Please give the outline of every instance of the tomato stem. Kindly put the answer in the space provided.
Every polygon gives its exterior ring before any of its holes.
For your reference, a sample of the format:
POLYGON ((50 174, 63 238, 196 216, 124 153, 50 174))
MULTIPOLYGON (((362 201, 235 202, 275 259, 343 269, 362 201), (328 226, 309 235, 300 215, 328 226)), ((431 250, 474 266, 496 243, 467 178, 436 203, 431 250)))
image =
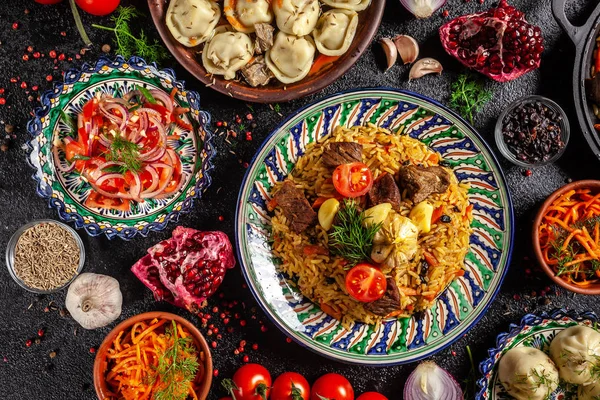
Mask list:
POLYGON ((264 399, 262 400, 267 400, 267 390, 269 389, 267 385, 263 383, 259 383, 261 384, 258 384, 255 390, 255 394, 259 395, 264 399))
POLYGON ((86 46, 90 46, 92 43, 87 34, 83 25, 81 18, 74 0, 69 0, 71 8, 72 13, 76 24, 77 29, 83 41, 86 46))

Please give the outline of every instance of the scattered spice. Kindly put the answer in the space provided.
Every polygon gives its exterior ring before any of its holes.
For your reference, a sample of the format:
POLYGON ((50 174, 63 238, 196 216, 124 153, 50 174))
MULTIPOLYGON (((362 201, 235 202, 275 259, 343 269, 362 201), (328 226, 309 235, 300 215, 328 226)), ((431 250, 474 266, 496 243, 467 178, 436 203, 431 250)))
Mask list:
POLYGON ((25 230, 20 236, 15 246, 13 268, 16 275, 26 286, 41 290, 49 290, 57 288, 63 285, 75 275, 80 261, 80 249, 72 234, 64 228, 57 224, 44 222, 33 226, 25 230))
POLYGON ((55 358, 57 354, 56 351, 52 351, 49 353, 49 357, 52 359, 54 359, 55 358))

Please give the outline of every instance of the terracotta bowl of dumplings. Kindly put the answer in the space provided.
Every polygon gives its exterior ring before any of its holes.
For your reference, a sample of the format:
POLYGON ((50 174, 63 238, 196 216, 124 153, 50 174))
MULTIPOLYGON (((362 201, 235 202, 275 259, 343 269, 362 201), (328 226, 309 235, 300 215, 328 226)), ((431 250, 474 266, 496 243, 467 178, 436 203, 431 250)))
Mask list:
POLYGON ((385 7, 385 0, 316 0, 302 11, 295 14, 303 17, 290 17, 289 10, 294 8, 294 4, 307 4, 296 0, 226 0, 217 2, 212 0, 148 0, 150 11, 154 22, 166 46, 179 63, 206 86, 237 99, 249 102, 270 103, 291 101, 319 91, 329 85, 345 73, 359 58, 370 44, 379 27, 385 7), (251 86, 239 71, 228 71, 229 79, 225 79, 224 75, 210 73, 205 67, 202 54, 205 46, 229 51, 231 58, 239 57, 241 63, 251 65, 258 56, 251 48, 250 54, 236 53, 235 47, 255 47, 255 33, 249 32, 245 35, 241 30, 254 31, 249 22, 257 22, 266 13, 273 15, 271 25, 275 27, 273 49, 279 49, 280 57, 263 53, 266 65, 271 59, 271 66, 264 66, 262 70, 275 75, 266 85, 251 86), (356 12, 358 22, 348 22, 348 26, 356 25, 355 35, 341 40, 338 23, 340 19, 351 21, 345 17, 356 12), (315 41, 314 28, 307 33, 304 25, 314 26, 316 19, 322 38, 315 41), (224 36, 217 38, 214 30, 230 31, 230 41, 223 40, 224 36), (296 37, 279 30, 278 25, 284 26, 287 31, 306 36, 296 37), (167 18, 171 27, 176 26, 180 29, 175 37, 167 25, 167 18), (346 43, 338 48, 327 49, 328 43, 346 43), (180 12, 176 18, 173 13, 182 6, 194 7, 180 12), (194 26, 187 27, 188 23, 198 24, 198 21, 204 21, 202 27, 194 26), (185 31, 194 31, 195 36, 187 37, 185 31), (288 62, 283 61, 286 53, 292 55, 288 62), (344 52, 340 55, 326 55, 321 50, 325 47, 326 53, 335 54, 344 52), (296 67, 299 74, 290 77, 296 67), (309 65, 310 56, 314 48, 313 60, 309 65), (246 20, 238 15, 252 15, 246 20), (275 63, 282 68, 276 69, 275 63), (200 41, 207 42, 196 45, 200 41))

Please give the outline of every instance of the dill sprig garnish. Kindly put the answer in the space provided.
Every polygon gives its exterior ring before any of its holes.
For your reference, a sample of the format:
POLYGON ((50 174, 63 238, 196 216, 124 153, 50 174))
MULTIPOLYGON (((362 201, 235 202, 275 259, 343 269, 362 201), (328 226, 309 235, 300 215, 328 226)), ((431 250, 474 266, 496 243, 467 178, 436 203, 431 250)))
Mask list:
POLYGON ((154 396, 154 400, 185 400, 188 396, 190 383, 195 379, 199 365, 195 347, 191 338, 178 337, 176 322, 172 320, 172 328, 165 330, 166 335, 170 337, 173 341, 172 345, 162 354, 159 357, 156 369, 155 379, 159 380, 159 388, 154 396))
POLYGON ((371 251, 375 234, 380 230, 382 223, 376 224, 370 224, 366 227, 362 224, 366 218, 365 214, 359 210, 354 200, 345 200, 337 215, 337 221, 335 222, 329 235, 331 248, 334 255, 340 256, 349 262, 349 266, 353 266, 363 261, 367 261, 371 259, 371 251))
POLYGON ((472 124, 474 123, 474 114, 481 111, 483 107, 492 97, 492 92, 485 89, 483 83, 470 74, 462 74, 458 76, 457 80, 452 83, 451 87, 452 91, 449 104, 453 108, 457 111, 472 124))
POLYGON ((137 144, 122 137, 117 133, 111 143, 108 154, 106 152, 106 159, 110 161, 119 162, 123 163, 123 166, 119 166, 113 171, 109 168, 105 169, 110 172, 119 172, 123 174, 128 171, 137 172, 141 170, 143 165, 142 161, 139 158, 139 148, 137 144))
POLYGON ((112 31, 115 35, 116 53, 121 55, 126 58, 134 54, 146 59, 148 61, 154 61, 159 62, 169 57, 168 53, 158 40, 150 41, 143 30, 140 30, 138 38, 131 31, 130 26, 137 25, 131 22, 134 18, 144 15, 133 6, 124 7, 120 5, 110 20, 115 23, 114 28, 95 24, 91 24, 94 28, 112 31))

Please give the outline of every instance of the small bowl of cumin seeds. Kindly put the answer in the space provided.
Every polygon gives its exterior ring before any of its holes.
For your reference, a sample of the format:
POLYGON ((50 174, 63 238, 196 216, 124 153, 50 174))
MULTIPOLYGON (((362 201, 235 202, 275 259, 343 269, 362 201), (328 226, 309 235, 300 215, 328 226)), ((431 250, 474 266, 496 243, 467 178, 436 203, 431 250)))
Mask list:
POLYGON ((23 226, 14 233, 8 244, 6 254, 6 261, 9 272, 14 280, 23 288, 33 293, 46 294, 56 292, 67 287, 82 270, 84 265, 85 253, 83 242, 77 233, 70 227, 63 223, 52 220, 37 220, 23 226))

